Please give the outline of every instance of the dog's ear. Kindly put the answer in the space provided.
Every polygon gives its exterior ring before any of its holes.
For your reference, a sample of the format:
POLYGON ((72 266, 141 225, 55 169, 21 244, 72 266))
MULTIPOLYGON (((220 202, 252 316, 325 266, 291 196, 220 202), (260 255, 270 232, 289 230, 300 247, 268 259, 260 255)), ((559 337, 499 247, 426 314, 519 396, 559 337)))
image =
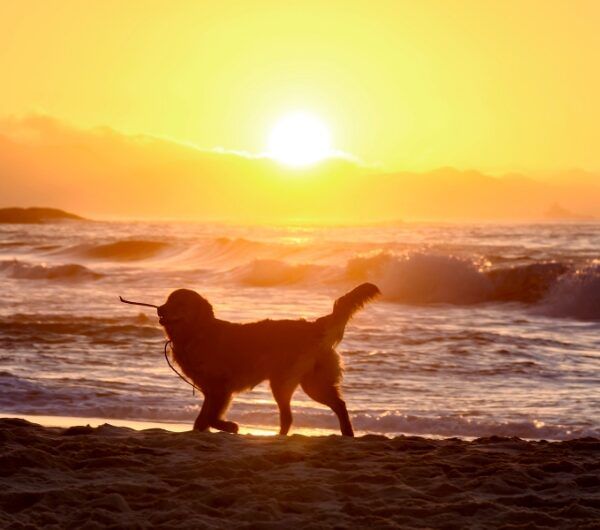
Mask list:
POLYGON ((212 305, 205 299, 201 296, 199 294, 195 299, 193 303, 194 316, 199 322, 209 321, 214 319, 214 313, 212 305))

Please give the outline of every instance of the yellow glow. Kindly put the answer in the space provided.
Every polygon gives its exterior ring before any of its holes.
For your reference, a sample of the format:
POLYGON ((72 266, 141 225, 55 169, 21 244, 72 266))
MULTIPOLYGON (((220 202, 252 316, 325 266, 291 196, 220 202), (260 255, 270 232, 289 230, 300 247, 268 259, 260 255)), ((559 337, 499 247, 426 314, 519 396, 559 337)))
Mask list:
POLYGON ((284 164, 294 167, 306 166, 318 162, 331 155, 331 136, 328 128, 319 118, 311 114, 302 111, 289 114, 280 119, 273 128, 270 134, 268 142, 268 155, 284 164))
POLYGON ((596 67, 600 53, 600 1, 569 2, 534 0, 483 2, 476 0, 411 0, 282 2, 278 0, 207 2, 156 0, 120 2, 116 0, 0 1, 0 72, 10 72, 10 82, 0 85, 0 202, 5 206, 33 204, 66 208, 85 215, 155 216, 249 221, 295 219, 361 222, 393 219, 538 218, 554 204, 583 216, 600 217, 600 68, 596 67))
POLYGON ((265 133, 279 117, 296 108, 310 109, 329 123, 336 148, 370 163, 379 163, 389 170, 425 171, 446 166, 495 172, 540 171, 576 168, 600 170, 600 150, 596 149, 600 119, 600 71, 598 67, 600 3, 594 0, 571 2, 532 0, 496 2, 425 0, 421 3, 407 0, 303 2, 264 0, 222 3, 181 0, 176 10, 168 0, 118 2, 114 0, 44 2, 36 0, 0 3, 0 72, 10 72, 10 81, 0 87, 0 117, 42 112, 85 128, 106 125, 126 133, 154 135, 206 148, 216 147, 256 154, 265 150, 265 133))

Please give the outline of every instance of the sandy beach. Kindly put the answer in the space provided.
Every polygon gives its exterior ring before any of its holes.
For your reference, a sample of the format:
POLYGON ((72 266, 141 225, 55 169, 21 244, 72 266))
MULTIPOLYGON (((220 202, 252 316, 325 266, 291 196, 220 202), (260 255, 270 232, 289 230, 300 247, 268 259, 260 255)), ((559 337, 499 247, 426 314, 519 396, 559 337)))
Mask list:
POLYGON ((286 437, 184 432, 177 433, 159 429, 136 430, 107 424, 96 427, 45 427, 16 418, 0 419, 0 527, 5 528, 233 528, 401 528, 600 528, 600 440, 589 438, 556 443, 524 441, 516 438, 482 438, 469 442, 456 439, 437 440, 415 437, 364 436, 357 438, 292 436, 286 437))

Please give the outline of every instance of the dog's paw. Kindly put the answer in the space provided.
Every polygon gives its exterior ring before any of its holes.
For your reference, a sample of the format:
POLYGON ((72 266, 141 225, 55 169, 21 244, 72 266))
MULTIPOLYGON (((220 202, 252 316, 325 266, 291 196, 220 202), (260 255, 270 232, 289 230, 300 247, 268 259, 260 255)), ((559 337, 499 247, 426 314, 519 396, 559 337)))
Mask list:
POLYGON ((207 432, 209 429, 209 425, 203 421, 201 423, 200 421, 196 420, 193 427, 193 430, 199 432, 207 432))
POLYGON ((237 423, 233 422, 226 422, 229 424, 230 430, 226 431, 235 434, 237 434, 239 430, 239 426, 237 423))
POLYGON ((239 430, 239 427, 237 423, 230 421, 222 420, 218 420, 211 426, 219 430, 233 434, 237 434, 239 430))

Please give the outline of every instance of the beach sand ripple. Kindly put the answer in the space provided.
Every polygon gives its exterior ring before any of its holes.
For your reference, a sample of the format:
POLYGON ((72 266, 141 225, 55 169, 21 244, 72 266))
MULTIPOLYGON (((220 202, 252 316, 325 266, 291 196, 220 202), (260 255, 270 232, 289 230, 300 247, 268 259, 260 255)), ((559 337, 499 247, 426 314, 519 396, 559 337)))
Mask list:
POLYGON ((457 439, 435 440, 416 437, 387 438, 373 435, 356 438, 291 436, 287 438, 185 432, 175 433, 157 429, 141 431, 105 425, 98 427, 46 428, 20 419, 0 419, 0 528, 150 528, 368 528, 600 528, 600 439, 587 438, 557 443, 523 441, 516 438, 490 437, 468 442, 457 439))

